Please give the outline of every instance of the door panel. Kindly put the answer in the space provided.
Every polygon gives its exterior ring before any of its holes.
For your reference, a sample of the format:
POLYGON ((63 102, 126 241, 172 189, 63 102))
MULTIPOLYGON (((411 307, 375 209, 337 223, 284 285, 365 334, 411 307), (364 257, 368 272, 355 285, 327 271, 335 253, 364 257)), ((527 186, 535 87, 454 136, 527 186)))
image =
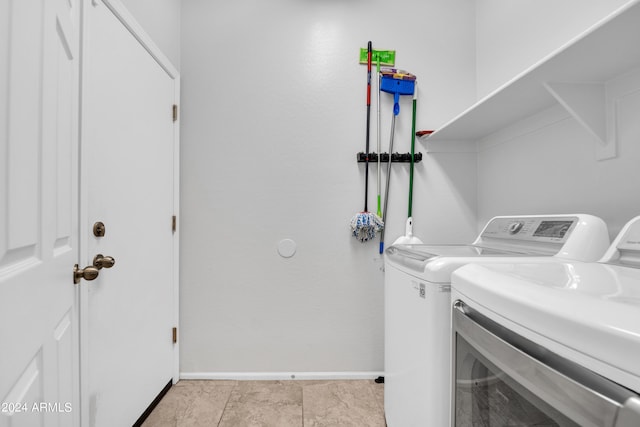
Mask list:
POLYGON ((15 0, 5 5, 10 20, 5 29, 7 47, 6 58, 8 73, 2 80, 6 90, 6 123, 3 127, 6 131, 6 146, 4 153, 3 169, 7 171, 4 184, 5 194, 2 212, 7 216, 2 222, 4 238, 0 241, 4 243, 0 272, 6 272, 20 264, 37 262, 36 248, 41 236, 38 236, 41 190, 39 163, 34 160, 39 158, 41 144, 42 120, 41 112, 42 72, 41 62, 44 54, 42 19, 44 11, 41 2, 29 1, 24 2, 15 0))
POLYGON ((172 117, 176 83, 122 20, 107 3, 97 2, 96 7, 88 6, 88 28, 83 117, 83 164, 86 168, 88 223, 103 222, 106 230, 104 237, 88 236, 87 264, 98 253, 114 257, 116 261, 112 268, 101 270, 98 279, 83 285, 87 290, 88 370, 89 417, 96 426, 132 425, 173 376, 174 350, 171 333, 174 313, 173 263, 174 236, 170 227, 173 210, 174 176, 173 168, 174 128, 172 117))
POLYGON ((0 93, 0 188, 0 342, 12 351, 2 351, 0 358, 0 400, 4 407, 0 414, 0 426, 36 425, 67 426, 79 425, 77 292, 71 279, 71 270, 78 257, 78 204, 77 131, 78 43, 77 30, 79 18, 77 0, 11 0, 0 4, 0 64, 0 93), (61 21, 66 29, 62 32, 61 21))

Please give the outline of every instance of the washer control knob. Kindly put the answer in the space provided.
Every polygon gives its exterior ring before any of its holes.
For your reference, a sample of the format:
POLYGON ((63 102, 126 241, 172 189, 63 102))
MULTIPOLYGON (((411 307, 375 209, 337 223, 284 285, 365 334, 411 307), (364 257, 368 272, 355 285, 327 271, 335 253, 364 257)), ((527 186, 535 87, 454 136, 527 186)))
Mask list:
POLYGON ((519 222, 515 222, 511 223, 508 227, 509 234, 517 234, 522 228, 524 224, 524 222, 520 221, 519 222))

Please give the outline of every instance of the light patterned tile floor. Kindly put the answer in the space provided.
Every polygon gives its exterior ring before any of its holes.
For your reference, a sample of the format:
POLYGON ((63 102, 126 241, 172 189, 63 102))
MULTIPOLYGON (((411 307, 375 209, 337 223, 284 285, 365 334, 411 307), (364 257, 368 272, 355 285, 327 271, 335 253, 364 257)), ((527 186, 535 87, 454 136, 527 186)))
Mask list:
POLYGON ((370 380, 312 381, 299 380, 293 381, 232 381, 182 380, 173 386, 143 424, 144 427, 196 427, 201 426, 236 427, 385 427, 383 407, 383 385, 370 380))

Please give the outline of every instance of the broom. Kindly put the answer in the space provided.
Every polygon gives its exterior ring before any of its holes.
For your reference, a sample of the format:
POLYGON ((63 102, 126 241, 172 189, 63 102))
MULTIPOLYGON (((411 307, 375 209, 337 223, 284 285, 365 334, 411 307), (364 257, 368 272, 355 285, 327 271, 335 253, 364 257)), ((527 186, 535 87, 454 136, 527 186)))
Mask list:
POLYGON ((380 231, 383 227, 382 219, 376 215, 368 211, 368 193, 369 151, 370 129, 371 84, 372 44, 369 40, 367 50, 367 109, 366 132, 365 172, 365 189, 364 210, 353 216, 350 223, 353 236, 362 242, 375 238, 376 232, 380 231))

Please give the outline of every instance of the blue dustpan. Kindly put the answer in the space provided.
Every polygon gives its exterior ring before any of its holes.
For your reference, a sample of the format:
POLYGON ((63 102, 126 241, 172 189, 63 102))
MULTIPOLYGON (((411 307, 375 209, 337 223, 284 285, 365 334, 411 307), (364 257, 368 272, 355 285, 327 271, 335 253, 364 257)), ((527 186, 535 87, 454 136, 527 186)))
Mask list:
POLYGON ((381 70, 382 80, 380 90, 385 92, 394 94, 394 115, 397 116, 400 110, 399 103, 399 95, 414 95, 416 77, 412 74, 401 71, 398 71, 394 69, 388 69, 386 70, 381 70))

